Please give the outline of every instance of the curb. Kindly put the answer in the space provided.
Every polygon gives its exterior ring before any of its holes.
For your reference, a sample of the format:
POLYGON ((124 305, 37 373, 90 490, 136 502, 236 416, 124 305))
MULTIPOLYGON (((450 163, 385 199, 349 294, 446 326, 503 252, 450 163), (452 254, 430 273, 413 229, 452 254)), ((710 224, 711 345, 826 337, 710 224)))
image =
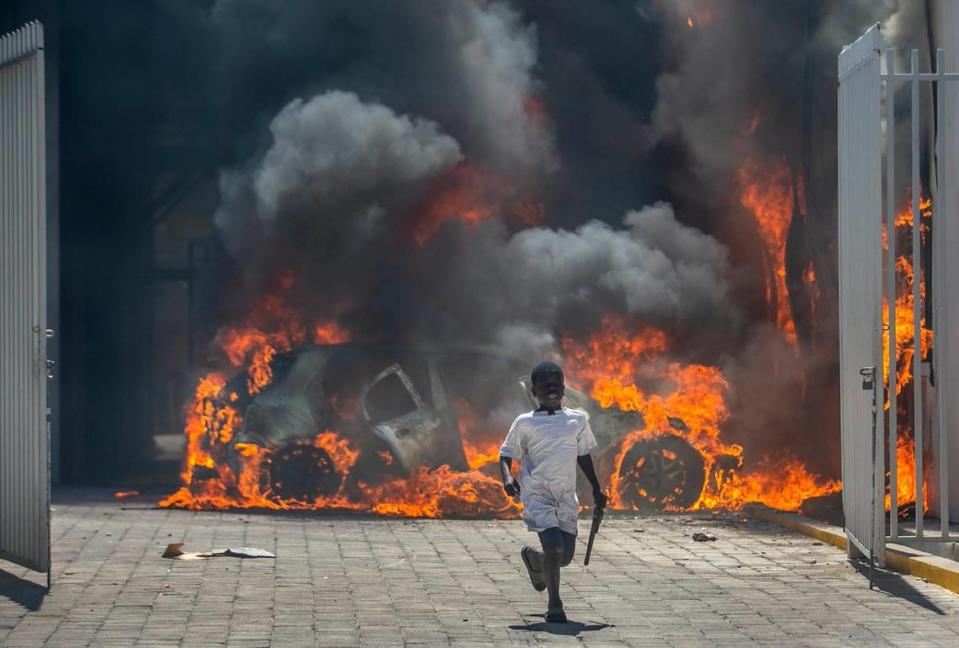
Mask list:
MULTIPOLYGON (((885 556, 887 568, 906 574, 922 578, 943 588, 959 594, 959 562, 944 558, 901 545, 892 544, 886 546, 885 556)), ((842 528, 791 513, 782 512, 759 506, 747 507, 746 512, 754 517, 789 529, 844 550, 848 550, 848 541, 842 528)))

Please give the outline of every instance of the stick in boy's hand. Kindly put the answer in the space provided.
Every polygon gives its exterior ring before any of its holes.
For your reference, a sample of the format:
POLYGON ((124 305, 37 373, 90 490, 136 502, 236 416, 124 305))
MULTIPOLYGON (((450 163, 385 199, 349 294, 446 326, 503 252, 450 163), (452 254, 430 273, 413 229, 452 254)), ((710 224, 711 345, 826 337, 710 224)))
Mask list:
POLYGON ((601 497, 596 498, 594 493, 595 502, 592 521, 586 552, 584 559, 584 566, 588 566, 590 559, 595 537, 598 531, 604 515, 605 508, 607 501, 606 494, 600 493, 601 497))

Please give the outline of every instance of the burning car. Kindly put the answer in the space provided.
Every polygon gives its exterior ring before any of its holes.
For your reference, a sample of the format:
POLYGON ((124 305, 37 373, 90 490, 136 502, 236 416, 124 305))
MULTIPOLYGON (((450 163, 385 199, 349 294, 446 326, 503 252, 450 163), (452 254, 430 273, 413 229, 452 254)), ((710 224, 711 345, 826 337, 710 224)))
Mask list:
MULTIPOLYGON (((401 348, 353 343, 307 346, 273 357, 269 364, 270 381, 260 389, 250 389, 250 371, 237 374, 212 394, 205 406, 220 420, 219 411, 230 411, 231 431, 210 430, 206 450, 212 461, 195 464, 187 480, 193 489, 203 489, 206 480, 226 489, 252 488, 276 503, 329 501, 335 506, 370 498, 370 489, 428 471, 446 470, 453 474, 482 473, 484 488, 495 489, 498 476, 496 465, 499 444, 514 415, 535 406, 525 364, 486 349, 401 348), (257 471, 243 470, 253 456, 259 459, 257 471)), ((688 429, 681 418, 669 417, 673 431, 646 435, 623 448, 624 438, 645 426, 642 414, 605 407, 574 387, 567 387, 565 405, 587 411, 598 443, 597 464, 607 483, 615 470, 621 505, 634 510, 693 507, 706 487, 721 487, 722 479, 715 469, 738 470, 740 459, 732 456, 713 461, 709 476, 704 456, 680 434, 688 429)))

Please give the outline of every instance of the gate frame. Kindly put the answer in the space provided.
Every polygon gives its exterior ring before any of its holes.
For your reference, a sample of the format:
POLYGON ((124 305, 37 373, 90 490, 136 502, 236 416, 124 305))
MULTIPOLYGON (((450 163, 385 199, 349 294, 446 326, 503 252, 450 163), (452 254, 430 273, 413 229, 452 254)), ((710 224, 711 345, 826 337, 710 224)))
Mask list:
MULTIPOLYGON (((18 318, 6 317, 3 335, 10 335, 15 345, 28 339, 32 353, 28 363, 12 368, 8 358, 0 358, 0 362, 8 362, 4 372, 12 377, 34 383, 25 391, 29 396, 20 421, 13 414, 5 422, 10 424, 9 446, 40 461, 40 467, 17 463, 13 479, 3 480, 8 484, 14 484, 21 496, 40 496, 41 502, 33 501, 27 513, 38 513, 43 517, 25 531, 18 528, 21 522, 4 509, 0 527, 12 535, 0 538, 0 558, 46 574, 48 592, 51 586, 51 498, 50 413, 48 399, 48 379, 52 378, 52 362, 47 355, 47 341, 55 332, 47 326, 47 214, 48 210, 46 144, 46 88, 43 25, 38 21, 33 21, 12 32, 0 35, 0 70, 7 71, 19 65, 33 65, 34 73, 16 81, 4 80, 5 87, 10 89, 17 100, 27 96, 32 103, 32 125, 36 137, 22 135, 17 142, 18 150, 0 148, 0 180, 6 188, 13 186, 21 188, 15 201, 4 204, 11 214, 31 212, 32 218, 10 219, 11 230, 29 238, 14 259, 20 266, 32 268, 27 276, 33 283, 35 305, 18 318), (20 167, 14 180, 4 172, 6 165, 29 160, 31 168, 20 167), (35 551, 21 551, 24 539, 40 545, 35 551), (18 436, 14 431, 17 424, 26 424, 18 436), (14 547, 5 546, 11 540, 14 547), (26 368, 25 377, 19 372, 26 368)), ((24 127, 10 116, 0 116, 10 120, 2 125, 11 132, 24 127)))
MULTIPOLYGON (((909 82, 911 91, 911 187, 920 188, 921 120, 920 83, 934 84, 937 121, 934 145, 936 157, 927 191, 932 198, 933 224, 949 213, 945 148, 945 95, 940 84, 959 80, 959 72, 945 72, 945 57, 943 48, 936 48, 934 71, 920 72, 918 49, 911 50, 909 72, 895 72, 896 49, 886 49, 880 58, 880 36, 878 24, 866 31, 861 38, 843 50, 839 57, 840 89, 844 79, 854 67, 873 57, 880 65, 870 67, 870 84, 874 80, 880 102, 884 104, 884 116, 874 115, 875 142, 863 141, 858 144, 868 149, 878 143, 879 157, 861 164, 879 163, 879 186, 885 185, 885 199, 878 213, 883 212, 883 220, 875 219, 875 229, 884 221, 888 235, 884 263, 877 276, 885 275, 885 283, 871 299, 887 299, 888 360, 885 398, 878 398, 889 410, 884 422, 881 412, 876 412, 874 428, 885 431, 887 441, 877 434, 873 450, 879 449, 870 460, 861 452, 849 453, 849 438, 853 431, 843 428, 843 456, 844 510, 847 520, 854 519, 865 510, 873 511, 879 536, 872 546, 878 548, 880 565, 884 562, 884 548, 887 543, 920 546, 926 543, 959 542, 959 536, 949 534, 948 431, 943 428, 945 394, 937 393, 935 430, 938 434, 939 494, 940 531, 938 536, 925 536, 923 492, 923 363, 921 351, 921 325, 923 306, 920 276, 923 271, 937 283, 945 278, 934 274, 935 261, 924 269, 921 258, 920 191, 912 190, 912 262, 914 277, 912 289, 913 372, 913 425, 915 444, 916 527, 913 535, 901 535, 898 521, 897 446, 898 438, 896 336, 896 243, 895 239, 896 199, 895 93, 898 82, 909 82), (847 471, 856 472, 867 460, 876 476, 876 489, 869 500, 858 490, 845 497, 847 471), (890 508, 887 519, 884 504, 887 459, 890 508), (883 116, 886 125, 884 143, 881 133, 883 116), (887 442, 888 457, 882 453, 887 442), (885 170, 880 162, 884 153, 885 170)), ((839 185, 840 189, 840 233, 844 216, 843 188, 848 178, 843 156, 843 118, 844 94, 839 89, 840 141, 839 185)), ((932 364, 939 376, 936 384, 943 384, 945 367, 939 356, 939 345, 933 345, 932 364)), ((853 545, 864 555, 872 549, 846 528, 851 554, 853 545)), ((840 286, 844 283, 842 249, 840 240, 840 286)), ((880 366, 883 352, 880 347, 875 354, 874 368, 880 366)), ((870 245, 875 233, 871 226, 863 244, 870 245)), ((936 313, 935 294, 926 297, 936 313)), ((878 198, 881 190, 874 196, 859 196, 863 201, 878 198)), ((841 405, 844 411, 851 406, 843 396, 841 405)), ((850 370, 841 358, 841 372, 850 370)), ((840 297, 840 312, 845 300, 840 297)))
POLYGON ((877 23, 853 43, 843 49, 838 58, 838 163, 839 328, 842 465, 844 524, 850 557, 867 557, 872 565, 877 560, 882 567, 885 562, 882 514, 883 471, 876 471, 876 456, 882 457, 881 416, 879 409, 877 367, 881 366, 882 352, 881 278, 882 266, 881 227, 881 199, 880 32, 877 23))

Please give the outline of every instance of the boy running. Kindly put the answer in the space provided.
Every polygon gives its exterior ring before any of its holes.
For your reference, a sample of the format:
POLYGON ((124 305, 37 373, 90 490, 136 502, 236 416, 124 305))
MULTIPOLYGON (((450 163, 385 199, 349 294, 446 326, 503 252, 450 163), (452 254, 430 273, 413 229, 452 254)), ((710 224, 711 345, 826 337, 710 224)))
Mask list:
POLYGON ((542 552, 526 545, 520 553, 536 591, 548 590, 547 622, 563 623, 567 620, 559 594, 560 568, 569 564, 574 556, 579 504, 576 492, 576 463, 591 484, 595 505, 603 509, 607 501, 596 475, 590 453, 596 442, 585 413, 578 410, 563 408, 564 378, 561 367, 549 362, 543 362, 534 369, 531 375, 533 393, 540 405, 537 410, 519 415, 513 423, 500 450, 500 465, 505 491, 511 497, 521 495, 523 505, 523 518, 529 530, 538 533, 542 552), (513 459, 521 461, 520 481, 514 480, 510 470, 513 459))

